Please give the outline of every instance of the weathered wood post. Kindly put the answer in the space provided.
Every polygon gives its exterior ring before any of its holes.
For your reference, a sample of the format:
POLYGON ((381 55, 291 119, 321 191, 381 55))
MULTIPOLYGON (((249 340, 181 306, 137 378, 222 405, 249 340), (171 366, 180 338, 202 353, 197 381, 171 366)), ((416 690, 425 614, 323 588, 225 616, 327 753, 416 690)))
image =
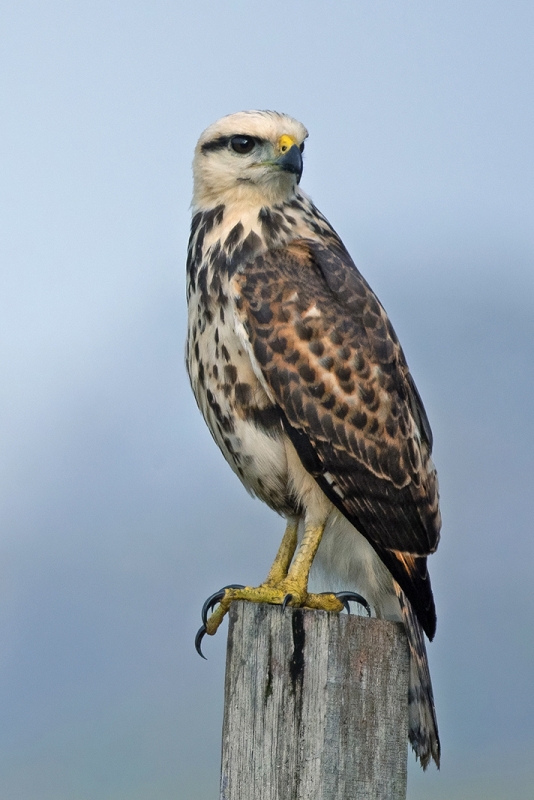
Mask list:
POLYGON ((380 620, 321 612, 239 602, 231 606, 226 671, 220 800, 406 800, 408 724, 407 704, 409 661, 407 640, 402 625, 380 620))

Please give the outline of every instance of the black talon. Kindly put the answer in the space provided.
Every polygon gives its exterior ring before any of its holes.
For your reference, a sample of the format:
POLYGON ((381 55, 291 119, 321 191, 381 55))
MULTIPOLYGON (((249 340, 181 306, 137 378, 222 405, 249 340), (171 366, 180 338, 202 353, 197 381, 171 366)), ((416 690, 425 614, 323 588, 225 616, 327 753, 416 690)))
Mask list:
POLYGON ((354 592, 344 591, 335 594, 336 598, 340 600, 343 604, 348 614, 350 614, 350 610, 349 601, 353 601, 357 603, 365 608, 369 617, 371 617, 371 608, 366 600, 360 595, 354 592))
POLYGON ((350 605, 349 601, 345 598, 346 599, 337 598, 340 599, 348 615, 349 613, 349 616, 351 612, 350 609, 350 605))
POLYGON ((246 586, 239 584, 232 584, 224 587, 207 598, 202 607, 201 614, 203 625, 198 631, 195 637, 195 648, 198 654, 207 661, 202 652, 201 645, 203 639, 207 632, 206 628, 208 613, 223 599, 226 589, 242 589, 246 586))
POLYGON ((282 603, 282 610, 285 610, 289 602, 292 600, 293 596, 292 594, 286 594, 282 603))
POLYGON ((205 660, 207 660, 205 656, 204 656, 202 652, 201 645, 203 639, 206 634, 206 628, 204 624, 198 631, 195 637, 195 648, 198 654, 205 660))
POLYGON ((204 603, 201 612, 201 617, 204 624, 206 625, 208 614, 214 607, 224 596, 225 591, 226 590, 222 589, 208 597, 204 603))
POLYGON ((202 620, 205 626, 207 622, 208 613, 221 601, 224 596, 226 589, 241 589, 246 588, 242 585, 238 584, 232 584, 224 587, 207 598, 202 608, 201 615, 202 620))

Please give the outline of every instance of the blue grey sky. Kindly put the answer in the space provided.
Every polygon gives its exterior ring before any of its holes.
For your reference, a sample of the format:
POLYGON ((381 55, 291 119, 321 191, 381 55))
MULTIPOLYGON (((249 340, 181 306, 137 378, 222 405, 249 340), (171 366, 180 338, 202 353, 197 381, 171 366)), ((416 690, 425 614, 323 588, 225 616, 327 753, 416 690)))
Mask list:
POLYGON ((534 789, 534 616, 532 509, 534 462, 534 204, 532 143, 534 139, 534 8, 531 2, 384 0, 280 3, 202 0, 195 4, 153 0, 19 1, 0 8, 0 204, 0 339, 3 380, 0 401, 0 797, 6 800, 216 800, 226 632, 206 642, 207 664, 192 649, 204 596, 230 581, 257 583, 264 577, 282 532, 282 521, 247 495, 214 446, 193 402, 182 361, 185 331, 184 258, 188 233, 192 151, 199 133, 221 115, 248 108, 274 108, 299 118, 310 130, 302 184, 335 227, 392 317, 433 424, 444 514, 442 544, 430 563, 438 611, 438 634, 429 649, 443 748, 442 772, 410 765, 409 800, 531 800, 534 789))

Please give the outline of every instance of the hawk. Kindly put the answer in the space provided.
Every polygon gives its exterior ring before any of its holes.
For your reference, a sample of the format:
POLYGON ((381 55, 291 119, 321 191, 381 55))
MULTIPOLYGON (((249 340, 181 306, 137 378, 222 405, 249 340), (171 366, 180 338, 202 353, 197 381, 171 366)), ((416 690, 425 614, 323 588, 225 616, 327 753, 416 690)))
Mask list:
POLYGON ((405 622, 411 657, 409 701, 410 741, 424 769, 432 758, 439 767, 440 747, 423 631, 431 640, 435 634, 436 617, 426 558, 437 548, 441 523, 436 471, 431 458, 432 434, 425 410, 394 330, 383 307, 354 264, 338 235, 299 186, 303 166, 302 153, 308 132, 300 122, 284 114, 268 111, 246 111, 226 116, 203 131, 195 150, 193 212, 187 263, 188 326, 187 367, 196 401, 217 445, 246 488, 287 519, 286 531, 266 581, 259 587, 227 587, 207 601, 198 638, 215 632, 233 599, 341 611, 346 601, 346 595, 308 593, 308 576, 314 559, 333 582, 363 593, 377 617, 405 622))

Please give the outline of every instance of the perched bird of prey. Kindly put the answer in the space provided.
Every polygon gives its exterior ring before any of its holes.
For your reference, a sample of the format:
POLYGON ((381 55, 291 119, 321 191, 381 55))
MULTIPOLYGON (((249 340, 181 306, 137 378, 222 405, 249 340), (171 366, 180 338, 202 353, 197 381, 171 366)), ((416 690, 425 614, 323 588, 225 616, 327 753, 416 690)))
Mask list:
POLYGON ((198 634, 214 634, 233 599, 342 611, 345 595, 308 593, 308 577, 314 558, 334 583, 362 593, 378 617, 405 622, 411 653, 409 704, 410 741, 424 768, 432 758, 439 766, 440 750, 423 630, 431 640, 435 632, 436 618, 426 559, 437 547, 441 523, 436 472, 431 458, 432 434, 422 402, 389 318, 332 227, 300 187, 306 127, 289 116, 269 111, 249 111, 226 116, 203 132, 195 150, 193 215, 187 263, 189 319, 186 362, 195 398, 215 441, 247 489, 287 519, 286 532, 265 583, 258 587, 228 587, 208 601, 208 610, 215 609, 198 634))

